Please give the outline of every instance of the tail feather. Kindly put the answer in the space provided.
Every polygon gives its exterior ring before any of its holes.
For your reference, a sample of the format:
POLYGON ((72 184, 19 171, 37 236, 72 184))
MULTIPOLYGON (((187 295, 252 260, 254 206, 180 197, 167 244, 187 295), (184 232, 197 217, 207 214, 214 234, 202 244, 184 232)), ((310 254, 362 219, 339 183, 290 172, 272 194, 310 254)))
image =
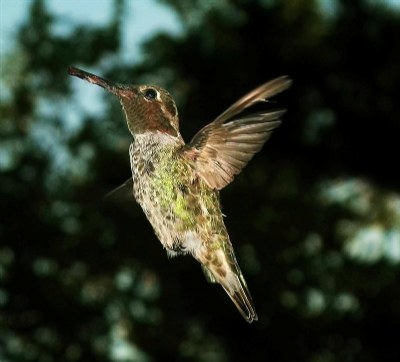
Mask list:
POLYGON ((225 286, 221 283, 222 286, 237 308, 241 314, 248 323, 251 323, 258 320, 258 317, 247 286, 242 274, 237 277, 238 281, 238 288, 231 291, 225 286))
POLYGON ((248 288, 244 278, 235 259, 234 268, 228 268, 225 278, 221 276, 212 266, 207 267, 202 263, 202 268, 208 281, 212 283, 218 282, 222 286, 237 308, 246 321, 249 323, 259 320, 248 288))

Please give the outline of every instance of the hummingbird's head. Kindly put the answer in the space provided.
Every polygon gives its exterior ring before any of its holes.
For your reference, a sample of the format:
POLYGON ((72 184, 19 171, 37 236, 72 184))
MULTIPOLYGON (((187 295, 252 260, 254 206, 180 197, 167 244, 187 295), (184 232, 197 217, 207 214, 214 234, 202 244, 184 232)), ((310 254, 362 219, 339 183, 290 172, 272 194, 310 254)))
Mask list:
POLYGON ((102 87, 111 93, 115 94, 119 99, 125 113, 129 130, 133 135, 148 132, 160 132, 168 134, 175 137, 179 135, 179 122, 177 109, 174 100, 167 91, 160 87, 152 85, 126 85, 113 82, 74 67, 68 67, 68 74, 75 76, 102 87))

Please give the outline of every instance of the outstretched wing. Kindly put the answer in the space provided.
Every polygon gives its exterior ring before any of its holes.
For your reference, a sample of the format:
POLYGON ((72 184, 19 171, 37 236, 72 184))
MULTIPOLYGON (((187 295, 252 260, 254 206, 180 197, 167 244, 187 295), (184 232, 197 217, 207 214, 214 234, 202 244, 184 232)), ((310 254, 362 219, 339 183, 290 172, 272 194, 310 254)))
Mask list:
POLYGON ((237 118, 232 118, 247 108, 257 103, 262 102, 289 87, 292 81, 286 76, 282 76, 260 86, 249 93, 236 102, 212 122, 199 131, 194 137, 189 144, 185 145, 183 152, 184 156, 194 162, 197 174, 213 189, 221 189, 231 182, 235 175, 239 174, 256 152, 260 150, 271 134, 274 129, 280 125, 280 118, 284 111, 260 112, 237 118))

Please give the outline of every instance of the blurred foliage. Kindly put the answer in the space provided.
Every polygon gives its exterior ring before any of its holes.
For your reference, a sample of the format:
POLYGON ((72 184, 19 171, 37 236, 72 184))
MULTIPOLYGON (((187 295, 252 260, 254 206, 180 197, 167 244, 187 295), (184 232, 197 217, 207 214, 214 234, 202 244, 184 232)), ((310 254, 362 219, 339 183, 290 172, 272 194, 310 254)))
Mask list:
POLYGON ((18 31, 16 48, 2 59, 0 142, 0 361, 115 361, 186 360, 201 361, 266 360, 289 361, 400 361, 400 286, 400 186, 399 159, 400 109, 398 101, 400 78, 400 14, 381 2, 364 0, 331 0, 331 13, 319 1, 237 0, 213 2, 203 1, 162 0, 178 13, 184 30, 180 36, 157 34, 143 45, 144 58, 133 67, 119 62, 124 1, 116 1, 107 26, 68 24, 69 32, 55 31, 61 19, 48 12, 45 1, 35 0, 30 3, 30 15, 18 31), (104 202, 103 195, 130 176, 127 151, 130 140, 118 102, 107 94, 102 97, 102 110, 87 109, 86 100, 91 98, 88 84, 83 94, 65 72, 68 65, 78 65, 120 82, 152 82, 168 88, 177 100, 186 140, 247 90, 275 76, 288 73, 294 80, 293 87, 270 105, 288 107, 283 125, 231 186, 222 192, 226 222, 259 314, 259 322, 247 326, 220 288, 207 284, 197 264, 188 257, 168 260, 139 207, 130 201, 120 205, 104 202))

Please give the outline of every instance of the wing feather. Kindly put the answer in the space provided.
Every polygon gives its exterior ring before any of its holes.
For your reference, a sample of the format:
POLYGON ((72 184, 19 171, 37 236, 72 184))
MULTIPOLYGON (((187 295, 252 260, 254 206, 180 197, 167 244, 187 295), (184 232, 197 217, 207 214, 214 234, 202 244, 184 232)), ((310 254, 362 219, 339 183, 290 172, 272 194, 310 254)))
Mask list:
POLYGON ((269 138, 273 130, 281 124, 280 118, 285 111, 281 110, 268 112, 260 112, 232 119, 247 108, 257 103, 262 102, 289 87, 291 83, 288 77, 284 76, 275 79, 258 87, 237 101, 211 123, 206 126, 195 135, 190 143, 184 146, 182 154, 194 163, 197 174, 213 189, 221 189, 231 182, 235 176, 243 169, 250 160, 262 147, 269 138))

